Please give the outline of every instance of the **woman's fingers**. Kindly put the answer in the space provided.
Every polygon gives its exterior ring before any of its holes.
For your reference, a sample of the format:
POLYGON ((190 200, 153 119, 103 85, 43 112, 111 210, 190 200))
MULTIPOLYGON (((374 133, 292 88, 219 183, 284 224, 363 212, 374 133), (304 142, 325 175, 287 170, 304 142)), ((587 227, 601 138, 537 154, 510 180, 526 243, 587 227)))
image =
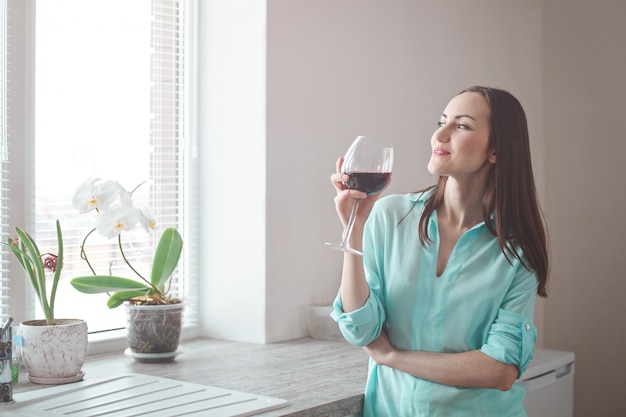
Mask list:
POLYGON ((338 193, 341 191, 346 189, 346 183, 349 177, 341 171, 342 166, 344 158, 340 156, 336 163, 336 172, 331 175, 330 179, 333 185, 336 189, 338 193))
MULTIPOLYGON (((331 175, 330 178, 331 182, 335 188, 337 193, 334 199, 335 206, 340 218, 345 227, 355 199, 363 200, 368 197, 367 193, 354 189, 349 189, 346 184, 349 180, 349 176, 341 171, 344 160, 343 156, 336 160, 336 172, 331 175)), ((371 203, 367 202, 364 206, 368 207, 368 212, 371 208, 371 203)), ((363 210, 359 209, 359 213, 363 210)))
POLYGON ((336 171, 337 173, 341 173, 341 170, 344 159, 343 157, 339 157, 336 162, 336 171))
POLYGON ((330 179, 337 192, 337 196, 335 199, 335 203, 349 199, 363 199, 367 197, 367 194, 358 190, 349 189, 346 184, 350 177, 346 174, 342 172, 342 166, 344 161, 344 157, 339 157, 336 162, 336 172, 331 175, 330 179))

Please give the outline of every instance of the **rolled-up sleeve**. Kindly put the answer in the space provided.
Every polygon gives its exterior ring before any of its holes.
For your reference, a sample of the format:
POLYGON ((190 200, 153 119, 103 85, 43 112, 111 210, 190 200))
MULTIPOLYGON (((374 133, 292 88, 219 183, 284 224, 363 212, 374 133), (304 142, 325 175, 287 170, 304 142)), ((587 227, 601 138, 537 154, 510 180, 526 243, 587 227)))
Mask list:
POLYGON ((537 337, 537 331, 533 322, 535 301, 538 283, 535 273, 528 270, 518 263, 515 277, 498 311, 495 319, 489 329, 486 340, 480 350, 484 353, 501 362, 518 366, 518 377, 522 375, 531 361, 537 337))
POLYGON ((358 347, 364 347, 379 336, 384 322, 385 313, 380 303, 371 292, 368 299, 362 308, 349 312, 343 312, 342 303, 340 293, 337 296, 333 304, 333 310, 330 316, 337 322, 344 337, 348 342, 358 347))
POLYGON ((527 368, 532 358, 532 354, 537 337, 537 332, 533 323, 525 316, 501 309, 500 308, 496 320, 492 325, 489 331, 487 342, 481 347, 481 351, 491 357, 501 362, 516 365, 519 371, 518 376, 519 378, 527 368))

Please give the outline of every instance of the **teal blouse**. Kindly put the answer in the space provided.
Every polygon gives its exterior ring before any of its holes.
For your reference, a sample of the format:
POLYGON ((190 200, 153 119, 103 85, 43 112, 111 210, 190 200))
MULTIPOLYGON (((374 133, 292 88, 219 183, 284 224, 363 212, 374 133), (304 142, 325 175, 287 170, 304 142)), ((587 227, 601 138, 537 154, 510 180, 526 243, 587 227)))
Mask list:
MULTIPOLYGON (((332 317, 337 321, 346 340, 356 346, 363 347, 377 338, 384 325, 395 348, 402 350, 419 350, 439 352, 463 352, 477 349, 501 362, 516 365, 521 376, 530 362, 537 334, 533 321, 534 309, 538 281, 535 273, 527 270, 515 259, 507 260, 501 251, 497 241, 483 222, 468 230, 456 243, 443 274, 436 277, 436 266, 439 243, 437 214, 433 212, 428 223, 428 235, 433 242, 424 247, 419 242, 418 225, 427 193, 386 196, 377 201, 366 224, 363 245, 363 262, 371 294, 363 308, 347 313, 343 313, 340 293, 335 300, 332 317)), ((527 416, 522 403, 526 389, 517 382, 509 391, 455 387, 434 383, 388 367, 380 366, 370 359, 364 404, 364 417, 477 416, 512 417, 527 416)))

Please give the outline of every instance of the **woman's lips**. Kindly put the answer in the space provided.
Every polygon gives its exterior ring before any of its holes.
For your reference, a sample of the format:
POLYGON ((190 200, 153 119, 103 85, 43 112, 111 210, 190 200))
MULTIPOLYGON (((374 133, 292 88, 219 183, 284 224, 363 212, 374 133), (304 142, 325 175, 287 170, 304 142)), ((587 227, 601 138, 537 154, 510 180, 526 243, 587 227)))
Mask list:
POLYGON ((439 156, 447 155, 451 153, 442 148, 436 148, 433 150, 433 154, 439 156))

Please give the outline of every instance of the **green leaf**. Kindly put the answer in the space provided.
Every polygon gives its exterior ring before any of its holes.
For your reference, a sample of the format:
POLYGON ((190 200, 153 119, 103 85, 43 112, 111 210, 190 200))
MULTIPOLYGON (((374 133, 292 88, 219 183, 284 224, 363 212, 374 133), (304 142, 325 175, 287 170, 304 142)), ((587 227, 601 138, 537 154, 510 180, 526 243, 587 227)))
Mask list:
POLYGON ((161 291, 165 283, 174 271, 179 261, 182 250, 183 242, 180 234, 175 228, 171 227, 164 230, 156 250, 154 257, 151 274, 151 283, 161 291))
MULTIPOLYGON (((34 240, 24 231, 16 226, 15 231, 19 238, 20 245, 20 249, 25 252, 27 262, 26 263, 31 265, 33 274, 31 276, 31 280, 39 300, 41 307, 48 321, 50 310, 46 288, 45 272, 41 258, 41 254, 34 240)), ((26 268, 30 275, 30 269, 26 268)))
POLYGON ((130 279, 121 277, 105 275, 96 275, 94 276, 87 276, 77 277, 71 280, 70 282, 73 287, 79 291, 87 294, 91 294, 111 292, 140 290, 144 292, 151 290, 146 284, 130 279))
POLYGON ((35 276, 35 267, 32 262, 28 254, 18 247, 13 245, 11 239, 10 241, 9 248, 14 254, 18 260, 22 267, 29 277, 32 285, 36 292, 39 297, 38 282, 35 276))
POLYGON ((53 278, 52 288, 50 293, 49 302, 49 312, 46 313, 46 317, 50 325, 50 322, 54 322, 54 312, 56 293, 61 272, 63 267, 64 257, 64 249, 61 226, 60 227, 60 222, 57 218, 56 222, 57 238, 57 267, 54 273, 53 278))
POLYGON ((136 290, 134 291, 123 291, 117 292, 110 296, 107 302, 107 306, 112 309, 117 307, 121 305, 125 301, 132 299, 130 298, 141 296, 146 294, 146 291, 136 290))
POLYGON ((1 243, 8 246, 28 276, 38 299, 48 325, 54 324, 54 310, 56 293, 63 265, 63 243, 62 232, 59 219, 56 220, 57 243, 57 266, 54 273, 52 281, 52 287, 49 295, 47 294, 45 269, 43 265, 42 255, 36 243, 28 233, 16 226, 15 231, 17 235, 16 240, 9 238, 7 243, 1 243))

